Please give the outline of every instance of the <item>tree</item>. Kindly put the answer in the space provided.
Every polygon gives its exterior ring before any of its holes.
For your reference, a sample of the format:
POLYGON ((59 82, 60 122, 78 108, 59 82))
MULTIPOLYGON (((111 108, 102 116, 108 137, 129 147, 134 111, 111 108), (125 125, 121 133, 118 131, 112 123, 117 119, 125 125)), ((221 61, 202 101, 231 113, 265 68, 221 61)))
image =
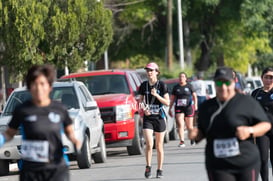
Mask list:
POLYGON ((11 0, 2 0, 0 3, 0 42, 2 42, 4 48, 2 54, 1 65, 6 65, 17 78, 22 78, 26 71, 31 65, 35 64, 54 63, 58 68, 63 68, 66 62, 72 71, 74 71, 83 66, 83 61, 96 61, 105 50, 111 42, 113 33, 111 23, 112 16, 111 12, 103 7, 103 4, 93 0, 69 0, 65 1, 61 0, 57 0, 53 1, 49 0, 27 0, 23 1, 11 0))
MULTIPOLYGON (((233 0, 229 1, 223 0, 202 0, 196 1, 188 0, 184 0, 182 5, 183 9, 183 22, 187 22, 189 33, 183 40, 190 40, 186 43, 194 54, 195 68, 199 71, 207 71, 213 66, 217 66, 226 65, 231 66, 237 70, 245 73, 247 69, 248 64, 258 61, 257 56, 260 52, 268 53, 271 51, 269 38, 273 31, 269 32, 272 27, 272 4, 271 0, 256 1, 250 0, 233 0)), ((153 57, 165 58, 166 38, 166 1, 161 0, 157 1, 153 0, 148 1, 134 0, 116 0, 109 3, 109 7, 113 7, 114 17, 115 37, 110 50, 112 60, 125 60, 140 54, 144 56, 153 57)), ((174 44, 174 56, 178 58, 178 43, 176 21, 177 23, 177 6, 174 2, 173 16, 174 44)))
POLYGON ((163 60, 165 56, 166 40, 166 10, 167 5, 164 0, 151 0, 147 1, 139 0, 116 0, 114 1, 107 1, 106 5, 112 9, 114 17, 114 29, 115 31, 114 40, 111 45, 109 51, 110 58, 113 60, 125 60, 131 57, 135 57, 139 55, 138 57, 146 56, 151 58, 155 57, 159 57, 163 60))

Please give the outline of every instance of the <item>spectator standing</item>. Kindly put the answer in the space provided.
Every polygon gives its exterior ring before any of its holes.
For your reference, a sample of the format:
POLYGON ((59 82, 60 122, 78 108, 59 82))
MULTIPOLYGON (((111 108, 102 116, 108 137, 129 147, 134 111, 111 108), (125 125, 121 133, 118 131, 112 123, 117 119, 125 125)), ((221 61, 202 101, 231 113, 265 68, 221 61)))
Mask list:
MULTIPOLYGON (((254 90, 251 95, 253 97, 259 102, 264 109, 269 115, 271 118, 273 115, 273 68, 269 67, 265 69, 264 69, 261 76, 262 81, 264 86, 260 88, 254 90)), ((272 166, 273 164, 273 130, 271 127, 271 130, 264 135, 256 139, 256 142, 260 152, 261 160, 261 169, 260 173, 261 175, 262 181, 268 181, 269 170, 268 166, 269 152, 270 154, 270 159, 272 166)))
POLYGON ((208 178, 211 181, 257 181, 260 168, 260 157, 258 148, 254 143, 254 138, 264 135, 272 127, 267 116, 259 103, 249 96, 237 93, 235 90, 235 82, 232 69, 227 67, 221 67, 216 70, 214 77, 216 88, 216 97, 203 103, 199 109, 198 118, 198 128, 195 128, 189 131, 189 139, 194 139, 198 142, 205 138, 206 138, 205 161, 208 178))
POLYGON ((63 147, 61 137, 61 133, 63 129, 69 139, 75 144, 77 149, 80 149, 82 143, 75 138, 72 122, 64 105, 60 103, 51 100, 49 95, 52 89, 52 85, 55 77, 55 71, 51 65, 43 65, 41 66, 34 66, 28 70, 26 78, 26 85, 32 96, 32 99, 15 108, 11 121, 8 125, 10 127, 2 134, 0 134, 0 147, 6 142, 11 140, 17 132, 17 130, 20 126, 22 133, 22 143, 21 148, 22 164, 22 168, 20 171, 20 181, 69 181, 69 173, 68 164, 65 160, 63 151, 63 147))
POLYGON ((207 98, 206 85, 206 84, 204 80, 203 81, 203 77, 200 72, 197 76, 197 80, 196 80, 191 83, 194 91, 195 91, 197 96, 198 108, 202 102, 203 103, 207 98))
POLYGON ((153 148, 154 140, 153 134, 155 134, 155 142, 157 153, 157 168, 156 177, 159 178, 163 177, 163 169, 162 171, 164 156, 164 152, 163 148, 165 131, 166 131, 166 123, 164 117, 166 116, 163 110, 163 105, 169 105, 169 96, 167 86, 164 82, 158 80, 157 76, 159 75, 159 68, 157 64, 153 62, 146 64, 145 69, 147 74, 148 80, 143 82, 140 87, 139 91, 140 95, 140 102, 145 105, 144 109, 143 126, 143 131, 146 144, 145 154, 146 158, 146 168, 144 174, 146 178, 152 178, 151 171, 151 165, 153 148))

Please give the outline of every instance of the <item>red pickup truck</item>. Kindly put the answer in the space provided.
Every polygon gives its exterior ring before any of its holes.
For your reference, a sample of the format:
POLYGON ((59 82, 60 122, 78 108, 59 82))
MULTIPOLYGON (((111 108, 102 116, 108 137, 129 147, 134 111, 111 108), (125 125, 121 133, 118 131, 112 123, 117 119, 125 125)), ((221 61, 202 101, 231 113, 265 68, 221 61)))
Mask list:
POLYGON ((108 147, 121 147, 126 146, 129 155, 136 155, 143 154, 144 140, 142 130, 142 122, 141 117, 139 114, 139 105, 137 91, 142 81, 136 71, 130 70, 102 70, 100 71, 94 71, 79 73, 75 73, 65 76, 61 77, 61 79, 75 79, 84 83, 92 94, 96 101, 100 109, 101 115, 104 122, 104 130, 105 140, 108 147))

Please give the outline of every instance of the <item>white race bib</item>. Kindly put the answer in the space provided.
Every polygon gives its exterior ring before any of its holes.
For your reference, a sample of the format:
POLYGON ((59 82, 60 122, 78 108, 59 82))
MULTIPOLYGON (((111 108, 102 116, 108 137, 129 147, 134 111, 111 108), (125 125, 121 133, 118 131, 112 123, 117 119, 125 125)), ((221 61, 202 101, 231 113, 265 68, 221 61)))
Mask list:
POLYGON ((22 143, 21 149, 22 159, 29 161, 38 162, 49 162, 49 142, 47 141, 37 141, 23 140, 22 143))
POLYGON ((213 148, 215 157, 220 158, 224 158, 236 156, 240 154, 239 145, 237 138, 233 137, 235 138, 223 139, 215 139, 213 144, 213 148))
POLYGON ((177 103, 176 106, 187 106, 187 99, 177 99, 177 103))
POLYGON ((151 104, 150 106, 150 110, 149 110, 151 114, 155 115, 159 114, 159 109, 160 111, 159 105, 157 105, 151 104))

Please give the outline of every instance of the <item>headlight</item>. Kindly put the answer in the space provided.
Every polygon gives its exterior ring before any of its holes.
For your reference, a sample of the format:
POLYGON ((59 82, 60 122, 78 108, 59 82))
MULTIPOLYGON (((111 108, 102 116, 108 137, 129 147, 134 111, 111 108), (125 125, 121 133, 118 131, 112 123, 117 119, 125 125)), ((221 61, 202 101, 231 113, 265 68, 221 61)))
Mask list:
POLYGON ((132 118, 132 110, 130 106, 131 105, 118 105, 120 106, 116 106, 116 121, 122 121, 127 120, 132 118))

